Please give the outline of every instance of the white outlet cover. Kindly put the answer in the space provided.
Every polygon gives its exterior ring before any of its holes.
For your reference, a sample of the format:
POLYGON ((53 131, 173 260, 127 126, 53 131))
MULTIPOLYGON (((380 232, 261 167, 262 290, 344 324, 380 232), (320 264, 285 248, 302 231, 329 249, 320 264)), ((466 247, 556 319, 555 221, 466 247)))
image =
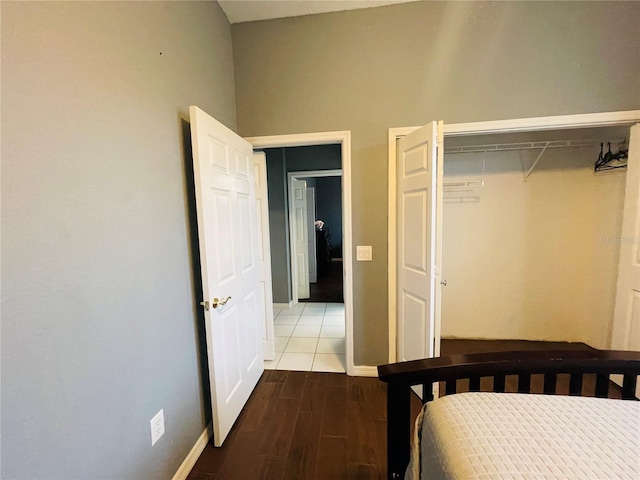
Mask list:
POLYGON ((357 257, 357 261, 372 261, 372 246, 357 246, 356 257, 357 257))
POLYGON ((163 408, 150 420, 151 435, 152 447, 165 432, 164 421, 164 417, 163 408))

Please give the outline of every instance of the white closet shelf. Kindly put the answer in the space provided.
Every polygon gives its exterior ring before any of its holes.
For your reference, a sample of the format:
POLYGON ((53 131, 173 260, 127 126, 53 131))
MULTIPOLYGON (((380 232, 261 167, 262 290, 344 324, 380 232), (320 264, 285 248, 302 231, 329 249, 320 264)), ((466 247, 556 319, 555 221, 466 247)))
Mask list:
POLYGON ((493 144, 458 146, 445 146, 444 150, 445 154, 478 153, 486 152, 509 151, 529 150, 534 149, 559 148, 568 148, 591 147, 598 146, 602 143, 620 144, 625 143, 625 139, 618 139, 614 140, 560 140, 540 141, 511 143, 493 144))
POLYGON ((538 155, 529 168, 525 168, 521 157, 521 162, 523 170, 523 180, 526 181, 533 171, 548 148, 571 148, 594 147, 609 143, 618 145, 626 143, 626 139, 606 140, 580 139, 582 140, 556 140, 494 144, 474 145, 449 147, 445 146, 444 150, 445 154, 481 153, 505 151, 518 151, 538 149, 541 150, 538 155))

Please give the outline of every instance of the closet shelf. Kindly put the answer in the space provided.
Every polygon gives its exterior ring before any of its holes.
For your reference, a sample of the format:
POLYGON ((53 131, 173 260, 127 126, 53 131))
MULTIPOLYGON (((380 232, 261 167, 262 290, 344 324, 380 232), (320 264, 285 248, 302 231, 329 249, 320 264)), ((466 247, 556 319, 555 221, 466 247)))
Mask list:
POLYGON ((445 145, 444 150, 445 154, 478 153, 486 152, 509 151, 529 150, 534 149, 561 148, 567 148, 590 147, 598 146, 602 143, 624 143, 625 139, 612 140, 562 140, 542 141, 511 143, 496 144, 474 145, 449 147, 445 145))
POLYGON ((523 171, 523 181, 526 181, 533 171, 548 148, 569 148, 592 147, 599 146, 604 143, 621 144, 625 143, 625 139, 611 140, 604 141, 602 140, 583 139, 581 140, 557 140, 509 143, 460 146, 453 147, 445 145, 444 152, 446 154, 481 153, 505 151, 516 151, 521 152, 525 150, 541 150, 529 168, 525 167, 521 156, 520 160, 523 171))

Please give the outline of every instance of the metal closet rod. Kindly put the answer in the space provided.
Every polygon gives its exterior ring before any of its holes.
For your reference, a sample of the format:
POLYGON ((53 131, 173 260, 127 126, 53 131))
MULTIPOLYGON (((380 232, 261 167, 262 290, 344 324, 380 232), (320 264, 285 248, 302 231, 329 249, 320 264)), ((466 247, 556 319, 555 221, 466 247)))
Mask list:
POLYGON ((626 139, 618 139, 613 141, 609 140, 565 140, 543 141, 496 144, 476 145, 453 147, 445 146, 444 150, 445 154, 478 153, 486 152, 511 151, 537 149, 558 148, 567 148, 590 147, 598 146, 602 143, 621 144, 626 143, 626 139))

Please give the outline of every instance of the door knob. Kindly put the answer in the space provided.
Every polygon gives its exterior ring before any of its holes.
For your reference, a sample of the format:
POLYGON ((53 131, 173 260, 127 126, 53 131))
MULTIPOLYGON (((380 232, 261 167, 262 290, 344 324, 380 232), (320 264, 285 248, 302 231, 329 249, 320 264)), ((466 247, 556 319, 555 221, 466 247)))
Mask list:
POLYGON ((441 285, 446 286, 447 286, 447 280, 444 280, 440 282, 441 285))
POLYGON ((212 300, 211 304, 212 308, 216 309, 219 306, 224 306, 231 298, 231 296, 228 296, 223 300, 216 297, 212 300))

